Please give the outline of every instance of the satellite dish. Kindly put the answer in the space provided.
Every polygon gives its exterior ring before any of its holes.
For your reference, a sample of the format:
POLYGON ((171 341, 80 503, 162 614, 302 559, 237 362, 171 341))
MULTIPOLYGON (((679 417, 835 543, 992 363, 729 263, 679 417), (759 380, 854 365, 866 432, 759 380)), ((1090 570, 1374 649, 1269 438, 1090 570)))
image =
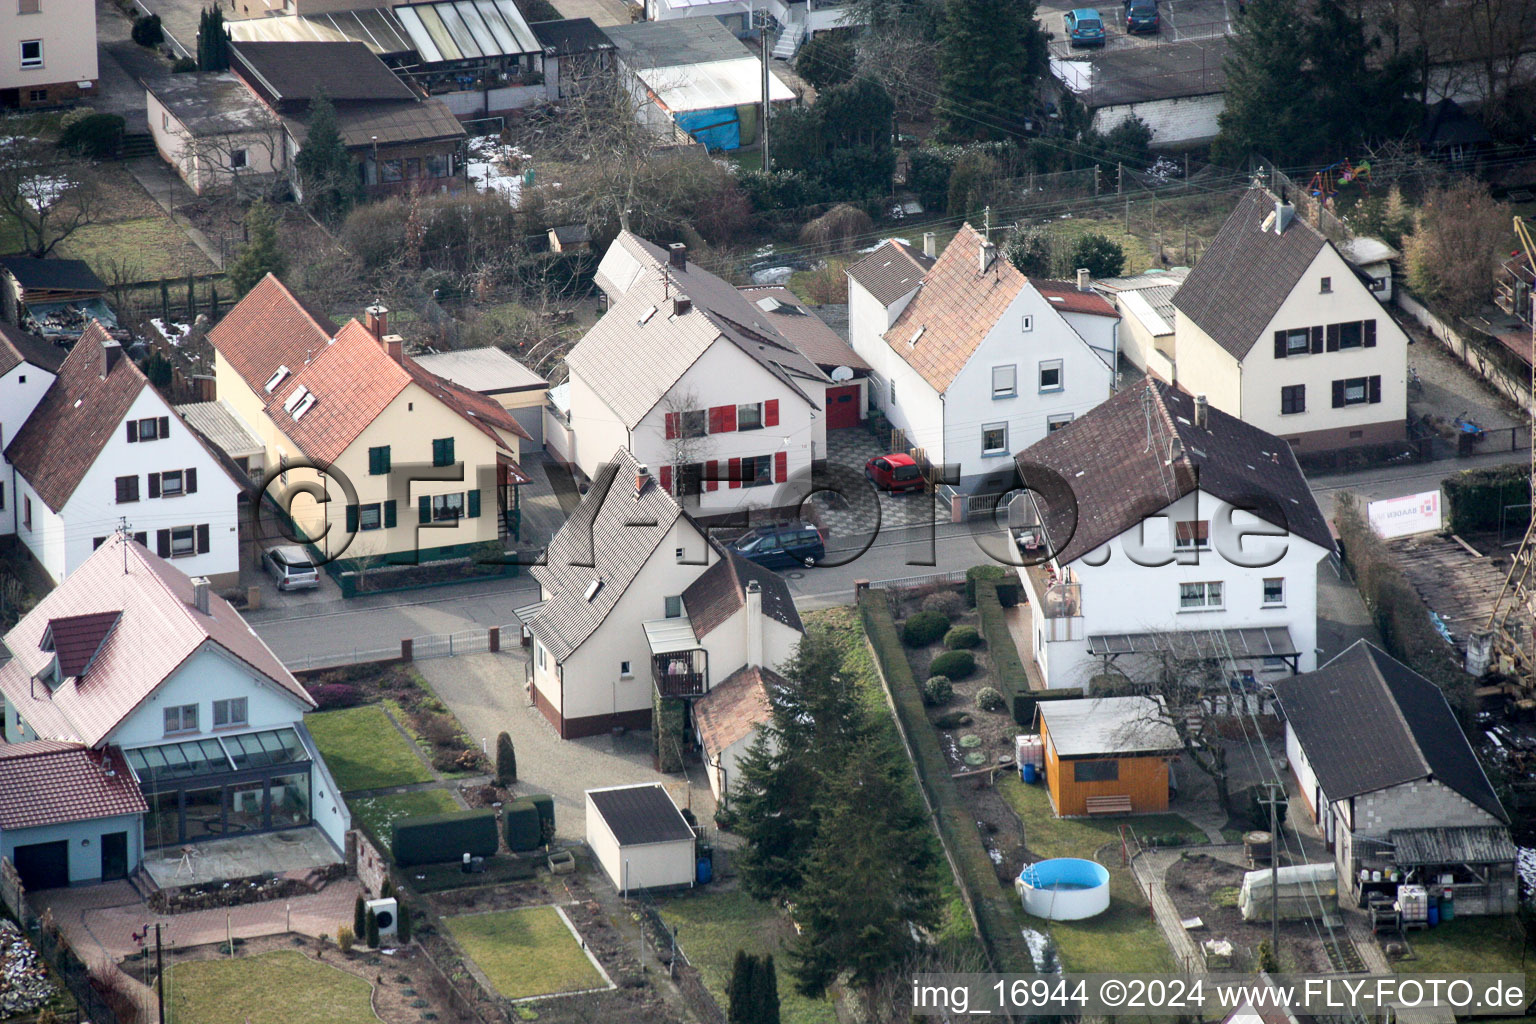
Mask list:
POLYGON ((844 382, 852 379, 854 375, 853 370, 847 366, 838 366, 831 371, 830 378, 835 382, 844 382))

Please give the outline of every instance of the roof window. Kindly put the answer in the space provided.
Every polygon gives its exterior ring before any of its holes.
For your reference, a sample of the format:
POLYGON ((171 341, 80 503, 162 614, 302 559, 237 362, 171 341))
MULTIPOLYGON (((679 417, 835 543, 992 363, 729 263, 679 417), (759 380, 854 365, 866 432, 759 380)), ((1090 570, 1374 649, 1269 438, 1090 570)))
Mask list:
POLYGON ((289 368, 285 365, 281 365, 268 380, 264 386, 265 393, 272 393, 283 380, 287 377, 290 372, 289 368))

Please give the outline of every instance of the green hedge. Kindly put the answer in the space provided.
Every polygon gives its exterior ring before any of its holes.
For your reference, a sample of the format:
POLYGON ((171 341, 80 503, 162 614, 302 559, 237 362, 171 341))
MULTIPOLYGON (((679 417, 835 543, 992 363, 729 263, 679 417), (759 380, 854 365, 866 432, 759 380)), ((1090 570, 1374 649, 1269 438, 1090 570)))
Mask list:
POLYGON ((1083 688, 1063 688, 1039 691, 1030 691, 1015 698, 1014 704, 1016 721, 1025 726, 1031 725, 1039 703, 1060 700, 1080 699, 1086 695, 1083 688), (1018 717, 1021 711, 1025 717, 1018 717))
POLYGON ((859 608, 865 631, 888 687, 900 726, 910 744, 919 783, 936 818, 941 835, 957 866, 957 879, 975 908, 980 937, 994 969, 1003 973, 1034 971, 1033 956, 1023 940, 1013 906, 1013 893, 1002 889, 969 809, 960 800, 936 731, 926 716, 921 693, 902 646, 886 593, 878 589, 868 589, 859 596, 859 608))
POLYGON ((966 571, 965 582, 965 598, 968 606, 975 607, 977 603, 977 581, 1000 581, 1006 578, 1009 571, 1001 565, 989 563, 972 567, 966 571))
POLYGON ((490 857, 498 851, 498 839, 495 812, 487 807, 438 815, 405 818, 394 823, 392 849, 395 864, 402 866, 459 861, 465 852, 477 856, 490 857))
MULTIPOLYGON (((1501 525, 1500 519, 1505 505, 1529 505, 1531 485, 1524 464, 1464 470, 1441 481, 1441 488, 1445 496, 1450 529, 1458 534, 1498 530, 1501 525)), ((1511 520, 1503 525, 1509 529, 1524 530, 1529 521, 1529 509, 1525 514, 1511 512, 1511 520)))
POLYGON ((539 812, 542 828, 547 836, 552 836, 555 829, 555 810, 553 797, 548 794, 531 794, 526 797, 539 812))
POLYGON ((975 657, 967 650, 948 650, 935 657, 930 664, 930 677, 934 675, 943 675, 953 680, 967 678, 975 672, 975 657))
POLYGON ((503 807, 504 831, 508 849, 514 852, 528 852, 537 849, 543 842, 541 816, 533 801, 527 798, 521 798, 508 803, 503 807))
POLYGON ((975 601, 981 624, 981 631, 987 642, 989 656, 998 679, 998 688, 1008 702, 1014 721, 1027 727, 1033 719, 1034 707, 1029 679, 1005 619, 997 581, 981 580, 974 585, 975 601))

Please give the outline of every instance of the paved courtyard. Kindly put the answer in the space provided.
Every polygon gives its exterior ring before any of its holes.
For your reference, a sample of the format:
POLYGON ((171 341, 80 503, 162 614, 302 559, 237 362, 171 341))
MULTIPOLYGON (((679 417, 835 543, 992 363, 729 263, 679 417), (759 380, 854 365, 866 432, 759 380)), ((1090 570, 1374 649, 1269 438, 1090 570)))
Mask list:
POLYGON ((172 845, 151 850, 144 859, 144 867, 160 888, 172 888, 211 880, 247 877, 268 872, 301 877, 314 868, 337 862, 341 859, 317 826, 276 832, 269 832, 199 843, 185 847, 172 845))
POLYGON ((920 492, 897 494, 876 490, 864 476, 864 465, 869 458, 888 452, 866 428, 858 427, 827 431, 827 463, 843 489, 840 495, 820 491, 812 499, 822 522, 827 528, 830 553, 862 547, 876 531, 884 532, 933 523, 947 523, 950 518, 949 507, 936 495, 920 492))

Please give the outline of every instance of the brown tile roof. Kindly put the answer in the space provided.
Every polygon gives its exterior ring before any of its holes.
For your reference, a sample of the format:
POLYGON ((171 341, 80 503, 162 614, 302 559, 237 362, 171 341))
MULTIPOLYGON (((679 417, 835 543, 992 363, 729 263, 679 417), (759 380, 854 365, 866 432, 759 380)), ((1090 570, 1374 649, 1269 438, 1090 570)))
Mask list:
POLYGON ((927 256, 919 249, 893 239, 885 242, 869 254, 847 268, 846 273, 885 306, 890 305, 919 286, 928 270, 934 265, 935 259, 927 256))
POLYGON ((764 310, 770 323, 811 361, 824 368, 843 366, 866 371, 871 368, 838 333, 825 323, 786 288, 781 286, 747 286, 739 289, 763 309, 761 300, 770 299, 780 304, 775 308, 764 310))
POLYGON ((267 396, 266 415, 307 457, 322 463, 334 462, 412 381, 409 373, 390 357, 371 332, 354 319, 338 332, 334 341, 318 349, 307 365, 301 363, 267 396), (301 387, 317 397, 313 406, 296 421, 285 406, 301 387))
POLYGON ((397 99, 410 100, 416 96, 364 43, 307 41, 291 42, 242 42, 231 43, 235 72, 243 77, 252 77, 271 94, 274 101, 309 101, 323 93, 335 104, 397 99))
POLYGON ((1162 382, 1149 379, 1125 389, 1015 456, 1025 483, 1036 486, 1057 560, 1064 566, 1099 547, 1198 488, 1216 497, 1248 506, 1256 516, 1331 551, 1334 547, 1329 529, 1288 443, 1213 407, 1208 409, 1208 429, 1194 426, 1194 398, 1162 382), (1041 476, 1040 467, 1053 471, 1072 491, 1052 501, 1054 488, 1041 476), (1169 466, 1169 452, 1176 437, 1180 450, 1169 466))
POLYGON ((335 330, 330 320, 306 305, 274 275, 269 274, 238 302, 208 334, 209 342, 230 364, 256 395, 261 396, 266 382, 280 365, 285 365, 293 372, 298 372, 312 354, 328 343, 335 330))
POLYGON ((1319 252, 1328 244, 1324 236, 1297 214, 1283 233, 1261 229, 1267 217, 1275 213, 1276 197, 1265 189, 1253 188, 1246 193, 1172 299, 1176 309, 1237 359, 1245 358, 1319 252))
POLYGON ((6 448, 6 457, 53 512, 61 511, 107 442, 113 437, 133 403, 149 382, 97 320, 91 322, 59 369, 58 375, 36 408, 6 448), (105 371, 105 350, 119 353, 110 372, 105 371))
POLYGON ((196 651, 211 642, 294 699, 296 712, 313 707, 313 701, 282 663, 228 602, 211 593, 208 615, 200 614, 192 604, 192 583, 184 573, 133 541, 112 534, 76 571, 45 596, 3 639, 12 656, 0 669, 0 692, 37 737, 98 745, 196 651), (120 619, 101 644, 86 676, 67 678, 51 689, 33 683, 36 676, 53 658, 39 644, 51 622, 107 612, 120 613, 120 619))
POLYGON ((1084 292, 1078 289, 1075 283, 1036 278, 1030 278, 1030 283, 1059 311, 1101 316, 1119 319, 1121 315, 1105 298, 1094 292, 1084 292))
POLYGON ((65 678, 77 677, 84 674, 120 617, 119 611, 104 611, 49 620, 42 640, 43 650, 52 650, 58 659, 61 676, 65 678))
POLYGON ((884 337, 888 344, 939 393, 945 392, 984 338, 1027 283, 1026 277, 998 252, 984 273, 979 268, 979 249, 983 237, 965 223, 923 279, 922 286, 884 337))
POLYGON ((777 573, 741 557, 729 548, 722 548, 723 556, 694 580, 682 593, 683 602, 697 638, 701 640, 746 605, 745 587, 749 581, 756 581, 761 586, 763 614, 802 633, 804 629, 785 579, 777 573))
POLYGON ((16 366, 26 362, 52 373, 56 374, 67 355, 68 349, 26 332, 11 324, 0 322, 0 374, 7 373, 16 366))
POLYGON ((40 741, 0 745, 0 830, 22 829, 112 816, 144 813, 148 806, 121 753, 114 747, 91 751, 76 744, 40 741))
POLYGON ((771 715, 769 687, 788 686, 787 680, 770 669, 754 666, 748 666, 738 670, 711 688, 707 694, 694 703, 694 715, 704 749, 717 755, 733 744, 748 736, 760 725, 768 722, 771 715))
POLYGON ((531 436, 501 404, 493 399, 449 380, 423 367, 414 359, 408 356, 404 359, 404 367, 418 385, 500 443, 500 439, 495 431, 499 429, 513 434, 525 440, 532 440, 531 436))

